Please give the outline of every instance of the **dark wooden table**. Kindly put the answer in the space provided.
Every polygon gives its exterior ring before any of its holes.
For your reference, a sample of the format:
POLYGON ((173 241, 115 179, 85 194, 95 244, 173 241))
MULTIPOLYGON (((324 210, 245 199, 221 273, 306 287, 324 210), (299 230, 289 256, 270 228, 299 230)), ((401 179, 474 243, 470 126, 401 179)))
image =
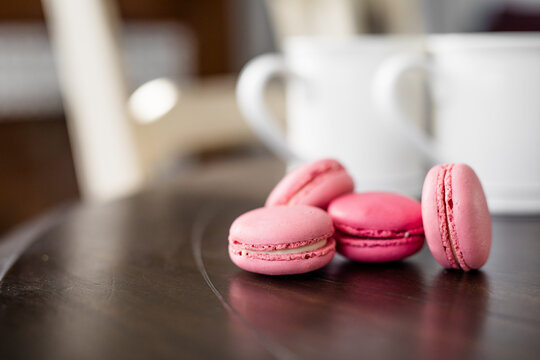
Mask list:
POLYGON ((73 206, 18 230, 0 242, 0 260, 13 264, 0 283, 0 359, 129 359, 232 358, 243 359, 276 358, 327 359, 333 358, 462 359, 540 359, 540 217, 494 217, 494 244, 489 262, 481 271, 466 273, 444 270, 433 260, 426 247, 418 254, 402 262, 374 265, 352 263, 338 256, 324 269, 305 275, 273 277, 251 274, 238 269, 229 261, 227 253, 227 233, 231 221, 244 211, 261 205, 267 192, 279 178, 284 168, 276 161, 259 156, 248 160, 227 161, 193 169, 171 183, 158 184, 151 189, 128 199, 98 206, 73 206), (9 256, 23 242, 33 242, 19 257, 9 256))

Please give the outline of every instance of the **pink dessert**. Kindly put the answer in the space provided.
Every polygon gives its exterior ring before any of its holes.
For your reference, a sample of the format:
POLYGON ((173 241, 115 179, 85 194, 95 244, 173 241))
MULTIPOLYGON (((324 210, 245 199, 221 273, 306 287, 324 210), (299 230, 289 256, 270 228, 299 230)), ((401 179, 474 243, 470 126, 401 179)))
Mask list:
POLYGON ((422 195, 422 213, 427 243, 434 257, 443 267, 464 270, 478 269, 486 263, 490 251, 492 234, 491 229, 491 219, 483 189, 479 180, 473 169, 465 164, 447 164, 434 166, 429 172, 425 180, 422 195))
POLYGON ((330 218, 325 211, 315 207, 303 205, 280 206, 260 208, 247 212, 236 219, 231 226, 229 234, 229 254, 231 259, 238 267, 251 272, 270 275, 299 274, 319 269, 331 261, 335 253, 334 229, 330 218))
POLYGON ((354 182, 343 166, 338 161, 331 159, 322 159, 304 165, 287 174, 276 186, 270 194, 266 202, 266 206, 283 205, 310 205, 326 209, 330 201, 339 196, 346 193, 352 192, 354 188, 354 182))
POLYGON ((386 262, 400 260, 417 252, 422 248, 424 241, 424 232, 421 214, 421 206, 419 202, 411 198, 398 194, 383 192, 374 192, 370 193, 353 193, 342 196, 331 202, 328 208, 328 212, 332 219, 337 230, 335 235, 338 252, 350 259, 365 262, 386 262))

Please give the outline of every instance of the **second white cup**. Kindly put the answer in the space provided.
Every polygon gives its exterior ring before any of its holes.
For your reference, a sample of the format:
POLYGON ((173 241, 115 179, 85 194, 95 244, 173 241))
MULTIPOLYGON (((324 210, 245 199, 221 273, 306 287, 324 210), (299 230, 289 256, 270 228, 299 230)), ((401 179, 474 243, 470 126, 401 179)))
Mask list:
POLYGON ((431 35, 426 38, 425 51, 407 52, 389 57, 380 67, 374 81, 374 101, 377 105, 379 118, 389 124, 388 129, 402 135, 434 162, 464 162, 470 164, 477 172, 485 190, 491 213, 540 213, 540 102, 538 97, 540 92, 540 33, 489 34, 463 34, 431 35), (397 91, 401 77, 409 70, 415 68, 425 72, 428 78, 432 112, 432 125, 433 133, 429 135, 410 122, 413 116, 399 105, 410 100, 401 98, 397 91))

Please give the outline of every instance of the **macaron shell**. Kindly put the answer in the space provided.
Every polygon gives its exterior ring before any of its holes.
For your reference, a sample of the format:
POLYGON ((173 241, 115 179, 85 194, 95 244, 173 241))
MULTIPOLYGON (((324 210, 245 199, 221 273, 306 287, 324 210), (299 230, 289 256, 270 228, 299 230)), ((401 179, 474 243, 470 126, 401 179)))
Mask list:
POLYGON ((338 228, 342 225, 347 227, 366 230, 397 230, 420 229, 423 227, 420 203, 416 200, 403 195, 387 192, 370 192, 368 193, 353 193, 344 195, 332 201, 328 208, 328 212, 338 228))
POLYGON ((422 192, 422 200, 421 204, 422 208, 422 216, 426 241, 430 250, 430 251, 438 263, 445 268, 453 268, 453 265, 449 261, 446 254, 445 247, 441 234, 438 212, 438 204, 437 195, 444 189, 438 189, 438 175, 442 167, 439 165, 432 168, 428 173, 425 179, 422 192))
POLYGON ((451 239, 456 239, 459 247, 459 252, 467 266, 472 269, 478 269, 486 263, 490 253, 492 234, 492 229, 491 218, 488 207, 486 198, 480 181, 473 169, 465 164, 455 164, 451 172, 453 211, 453 217, 454 231, 451 224, 451 239))
POLYGON ((423 235, 407 238, 387 240, 360 239, 353 237, 349 237, 342 234, 336 234, 337 244, 337 252, 352 260, 364 262, 389 262, 403 259, 416 253, 422 248, 424 241, 423 235))
POLYGON ((260 208, 247 212, 236 219, 231 226, 229 234, 229 241, 241 243, 253 249, 264 250, 276 250, 302 246, 321 239, 330 237, 334 231, 332 221, 325 211, 315 207, 302 205, 294 206, 279 206, 260 208))
POLYGON ((290 172, 277 184, 268 197, 265 205, 269 206, 293 204, 300 204, 309 205, 326 208, 330 201, 340 195, 353 191, 354 187, 354 183, 352 179, 341 164, 337 161, 332 159, 322 159, 304 165, 290 172))
POLYGON ((242 256, 232 253, 229 247, 229 254, 232 261, 239 267, 245 270, 256 273, 268 275, 288 275, 299 274, 313 271, 321 268, 328 264, 333 258, 335 254, 336 241, 331 237, 324 248, 309 252, 309 258, 305 259, 285 260, 278 257, 274 260, 264 260, 242 256))
POLYGON ((342 170, 330 172, 319 176, 313 179, 309 184, 304 187, 290 199, 289 203, 290 205, 303 204, 314 206, 324 209, 326 209, 332 200, 341 195, 351 192, 354 188, 354 184, 349 174, 343 169, 342 170))

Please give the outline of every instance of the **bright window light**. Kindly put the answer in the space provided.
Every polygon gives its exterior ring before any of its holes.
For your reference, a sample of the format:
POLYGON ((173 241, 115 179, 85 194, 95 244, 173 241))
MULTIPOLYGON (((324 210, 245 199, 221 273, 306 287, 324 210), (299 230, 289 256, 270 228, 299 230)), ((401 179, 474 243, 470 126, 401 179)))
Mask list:
POLYGON ((168 79, 164 78, 159 78, 150 81, 142 85, 134 91, 129 100, 128 104, 130 112, 139 123, 147 124, 158 120, 172 110, 179 98, 180 92, 175 83, 168 79))

